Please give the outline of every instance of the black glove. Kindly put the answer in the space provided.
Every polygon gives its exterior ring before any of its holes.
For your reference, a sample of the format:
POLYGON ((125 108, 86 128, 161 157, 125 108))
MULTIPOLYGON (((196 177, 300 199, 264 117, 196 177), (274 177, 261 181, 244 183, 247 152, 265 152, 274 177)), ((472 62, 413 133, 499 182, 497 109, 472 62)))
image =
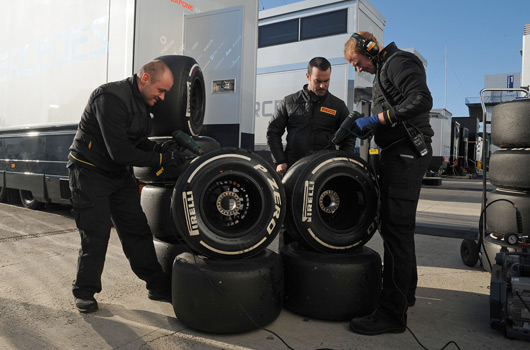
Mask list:
POLYGON ((153 150, 158 153, 164 153, 170 149, 172 148, 176 148, 177 146, 176 142, 172 139, 170 140, 168 140, 161 143, 158 143, 155 145, 153 150))
POLYGON ((185 158, 181 153, 181 152, 174 148, 170 148, 170 149, 163 153, 162 154, 162 161, 161 163, 162 167, 167 168, 165 169, 175 168, 184 163, 186 159, 185 158))

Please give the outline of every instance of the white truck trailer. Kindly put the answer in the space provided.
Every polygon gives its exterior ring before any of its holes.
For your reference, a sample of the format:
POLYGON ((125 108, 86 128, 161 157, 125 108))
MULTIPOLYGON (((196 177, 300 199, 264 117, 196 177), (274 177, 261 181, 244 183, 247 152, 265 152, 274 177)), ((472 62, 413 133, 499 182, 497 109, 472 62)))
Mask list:
POLYGON ((8 11, 4 11, 0 23, 2 38, 0 48, 0 199, 5 200, 7 193, 19 193, 24 205, 32 207, 40 203, 68 203, 69 194, 66 164, 68 151, 78 123, 91 91, 101 84, 129 77, 145 63, 161 55, 183 55, 193 57, 203 70, 206 98, 202 135, 214 137, 223 146, 252 148, 254 140, 254 112, 256 69, 258 2, 242 0, 152 0, 148 1, 122 0, 59 0, 49 1, 25 0, 10 3, 8 11))

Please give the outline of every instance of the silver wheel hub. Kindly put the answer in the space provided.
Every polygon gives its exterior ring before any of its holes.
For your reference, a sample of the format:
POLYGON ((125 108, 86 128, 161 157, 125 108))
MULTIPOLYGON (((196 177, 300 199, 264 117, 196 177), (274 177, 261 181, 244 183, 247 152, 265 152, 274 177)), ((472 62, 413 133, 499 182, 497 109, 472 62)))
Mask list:
POLYGON ((224 216, 233 216, 238 214, 241 208, 241 198, 235 193, 231 191, 225 191, 219 195, 216 201, 217 210, 224 216))
POLYGON ((320 209, 326 213, 332 214, 339 208, 340 204, 340 199, 338 194, 334 191, 330 190, 323 191, 319 198, 319 203, 320 209))

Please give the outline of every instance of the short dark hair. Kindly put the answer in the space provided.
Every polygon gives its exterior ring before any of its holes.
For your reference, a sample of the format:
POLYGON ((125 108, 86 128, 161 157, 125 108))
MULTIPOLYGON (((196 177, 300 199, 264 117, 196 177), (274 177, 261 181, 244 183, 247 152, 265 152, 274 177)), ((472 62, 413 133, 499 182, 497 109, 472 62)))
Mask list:
POLYGON ((312 72, 312 68, 315 67, 322 71, 326 71, 328 68, 332 68, 330 63, 326 58, 322 57, 315 57, 309 61, 308 68, 308 73, 310 76, 312 72))
POLYGON ((137 74, 140 78, 146 73, 150 75, 153 82, 157 81, 161 78, 164 73, 166 69, 169 69, 165 62, 156 59, 152 61, 147 63, 143 66, 142 66, 137 74))

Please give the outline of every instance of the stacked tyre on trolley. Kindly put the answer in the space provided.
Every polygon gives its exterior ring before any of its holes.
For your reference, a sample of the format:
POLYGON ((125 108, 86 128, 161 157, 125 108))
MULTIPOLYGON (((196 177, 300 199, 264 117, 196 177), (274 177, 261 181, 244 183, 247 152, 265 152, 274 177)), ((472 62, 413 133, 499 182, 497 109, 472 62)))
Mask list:
POLYGON ((381 260, 378 254, 363 245, 376 233, 379 216, 379 193, 376 178, 363 160, 337 151, 322 151, 302 159, 291 167, 282 180, 264 159, 249 150, 220 147, 217 140, 199 135, 204 115, 205 87, 201 69, 192 58, 184 56, 162 56, 174 74, 174 85, 153 111, 155 128, 152 139, 161 142, 167 141, 174 130, 188 132, 205 153, 198 156, 186 150, 188 161, 173 172, 157 174, 158 169, 134 168, 135 175, 143 184, 141 202, 153 234, 158 258, 164 270, 172 279, 172 302, 176 317, 189 327, 202 331, 217 333, 238 333, 266 326, 278 317, 283 307, 301 315, 328 320, 342 321, 372 313, 381 289, 381 260), (293 242, 281 247, 279 254, 268 248, 281 231, 293 242))
POLYGON ((492 193, 488 195, 483 215, 486 215, 486 229, 484 235, 484 250, 488 263, 483 265, 491 272, 490 295, 490 326, 501 331, 509 338, 518 338, 530 340, 528 325, 530 321, 530 253, 527 249, 530 245, 530 167, 530 98, 525 98, 501 104, 494 107, 491 125, 492 143, 501 148, 491 155, 489 164, 490 182, 497 187, 492 193))
POLYGON ((497 188, 487 195, 487 200, 484 215, 486 215, 486 227, 485 252, 490 263, 483 264, 488 271, 495 262, 495 256, 502 246, 520 250, 523 237, 529 237, 530 231, 530 99, 526 98, 503 103, 495 106, 492 113, 491 128, 491 143, 500 148, 491 155, 489 163, 489 174, 490 182, 497 188))

